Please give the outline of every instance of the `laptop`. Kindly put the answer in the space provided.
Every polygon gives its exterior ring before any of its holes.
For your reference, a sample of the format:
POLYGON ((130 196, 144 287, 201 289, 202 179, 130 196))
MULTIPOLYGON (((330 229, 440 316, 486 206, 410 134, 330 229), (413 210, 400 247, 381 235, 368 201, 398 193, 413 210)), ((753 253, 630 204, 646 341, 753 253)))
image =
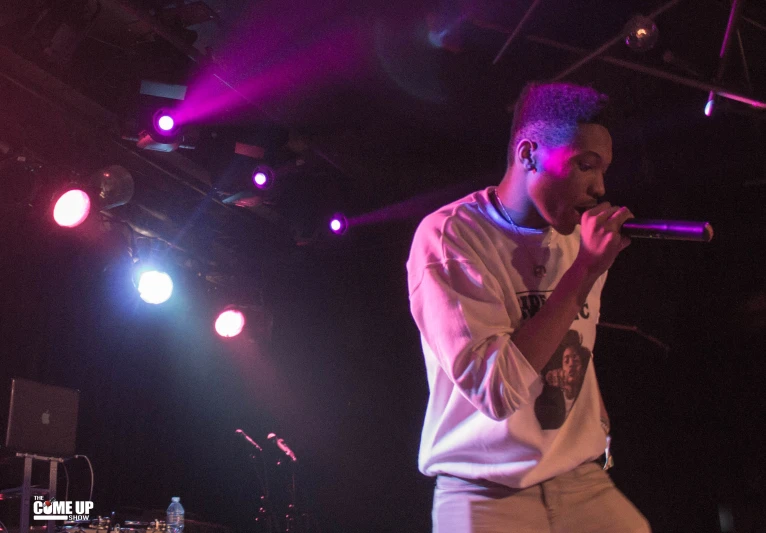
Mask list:
POLYGON ((12 380, 12 386, 7 431, 5 444, 7 448, 16 452, 61 458, 71 457, 75 452, 75 448, 79 401, 79 391, 72 389, 44 384, 24 379, 16 378, 12 380))

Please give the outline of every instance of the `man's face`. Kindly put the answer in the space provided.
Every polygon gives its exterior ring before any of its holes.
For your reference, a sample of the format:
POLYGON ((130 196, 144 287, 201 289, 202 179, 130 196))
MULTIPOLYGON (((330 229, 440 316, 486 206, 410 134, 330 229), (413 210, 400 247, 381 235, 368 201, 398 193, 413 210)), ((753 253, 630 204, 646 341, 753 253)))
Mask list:
POLYGON ((549 224, 561 234, 569 236, 580 222, 582 212, 596 205, 598 198, 605 195, 604 174, 612 160, 612 141, 608 130, 601 125, 591 124, 580 124, 574 139, 569 144, 559 147, 548 147, 540 144, 534 152, 536 172, 527 183, 527 191, 539 215, 549 224))
POLYGON ((582 371, 582 361, 574 348, 566 348, 563 355, 562 367, 566 380, 569 381, 576 380, 582 371))

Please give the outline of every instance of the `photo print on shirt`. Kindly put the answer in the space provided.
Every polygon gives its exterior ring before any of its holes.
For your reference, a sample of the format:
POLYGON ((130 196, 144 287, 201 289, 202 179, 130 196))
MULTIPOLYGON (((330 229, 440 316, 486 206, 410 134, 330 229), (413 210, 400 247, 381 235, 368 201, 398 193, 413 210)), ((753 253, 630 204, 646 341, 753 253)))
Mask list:
POLYGON ((535 401, 535 414, 543 430, 559 429, 564 422, 576 400, 582 387, 588 365, 592 357, 592 353, 587 347, 583 346, 581 334, 575 330, 569 330, 549 361, 541 372, 544 383, 542 392, 535 401))
MULTIPOLYGON (((570 329, 542 371, 543 389, 535 402, 535 414, 543 430, 555 430, 562 426, 581 390, 592 354, 588 348, 582 345, 582 335, 574 329, 570 329)), ((549 291, 532 291, 516 294, 524 321, 534 316, 544 305, 549 291)), ((574 320, 586 320, 592 317, 586 301, 574 320)))

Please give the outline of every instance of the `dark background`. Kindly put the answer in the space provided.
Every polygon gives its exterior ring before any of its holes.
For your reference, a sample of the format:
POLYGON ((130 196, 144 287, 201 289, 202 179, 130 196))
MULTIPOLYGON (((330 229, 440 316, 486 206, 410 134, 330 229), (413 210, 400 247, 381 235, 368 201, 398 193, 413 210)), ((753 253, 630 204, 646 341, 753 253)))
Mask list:
MULTIPOLYGON (((87 3, 42 1, 9 5, 1 11, 0 138, 11 148, 0 164, 0 418, 5 419, 11 377, 25 377, 81 390, 78 451, 94 461, 96 513, 162 513, 173 495, 180 495, 189 516, 250 531, 257 509, 259 464, 234 430, 241 427, 265 448, 277 507, 284 504, 289 468, 266 435, 274 431, 295 450, 300 509, 325 531, 429 531, 432 481, 416 472, 419 433, 428 392, 417 331, 408 313, 405 265, 411 237, 419 219, 436 207, 502 178, 511 104, 526 80, 551 78, 578 57, 527 40, 538 35, 590 50, 614 36, 633 13, 655 10, 653 2, 542 2, 499 64, 491 61, 532 2, 371 3, 360 6, 333 2, 289 8, 269 3, 207 2, 217 19, 185 29, 172 15, 176 3, 143 1, 87 3), (141 78, 194 86, 212 80, 208 57, 236 70, 235 88, 281 64, 295 76, 277 92, 220 111, 197 126, 197 150, 165 154, 139 151, 126 137, 143 103, 137 92, 141 78), (115 162, 129 168, 136 182, 135 199, 71 231, 55 228, 46 210, 52 187, 71 174, 83 176, 115 162), (130 280, 130 233, 171 243, 175 291, 170 302, 154 308, 140 301, 130 280), (253 161, 233 154, 234 139, 268 147, 264 161, 280 168, 278 185, 249 209, 220 203, 238 190, 253 161), (212 319, 223 304, 258 299, 274 321, 272 331, 224 343, 212 331, 212 319), (68 21, 78 35, 71 58, 44 53, 60 25, 68 21), (456 21, 447 48, 432 47, 425 38, 434 14, 456 21), (360 222, 339 239, 323 231, 325 217, 337 210, 360 222), (339 64, 309 78, 302 74, 327 60, 325 43, 342 34, 339 64)), ((766 303, 763 244, 766 166, 763 112, 724 100, 710 119, 702 113, 707 93, 593 60, 568 78, 606 91, 615 102, 614 162, 607 179, 608 198, 642 217, 709 220, 716 231, 711 244, 634 241, 612 267, 602 306, 602 321, 639 328, 670 346, 669 354, 634 332, 600 327, 595 362, 613 427, 616 466, 611 476, 660 532, 722 531, 718 512, 732 512, 735 532, 765 531, 763 362, 766 303)), ((704 81, 712 81, 728 13, 728 2, 682 2, 657 19, 661 38, 654 50, 639 55, 618 43, 607 54, 704 81), (683 68, 661 60, 668 49, 687 63, 683 68)), ((749 1, 740 28, 752 89, 735 47, 721 83, 743 93, 764 95, 764 8, 749 1)), ((89 479, 84 461, 68 461, 71 500, 87 498, 89 479)), ((0 480, 5 488, 20 483, 18 464, 0 465, 0 480)), ((13 523, 14 503, 0 501, 0 518, 13 523)))

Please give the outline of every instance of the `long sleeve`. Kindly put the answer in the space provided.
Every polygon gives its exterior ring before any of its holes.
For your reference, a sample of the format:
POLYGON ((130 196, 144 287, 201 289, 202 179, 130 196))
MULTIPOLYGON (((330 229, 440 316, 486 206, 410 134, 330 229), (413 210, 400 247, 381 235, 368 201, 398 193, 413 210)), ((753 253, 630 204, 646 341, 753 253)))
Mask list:
POLYGON ((445 230, 446 222, 438 234, 416 236, 415 245, 421 248, 413 253, 409 262, 411 312, 423 338, 424 348, 432 353, 442 370, 476 409, 493 420, 503 420, 529 401, 529 387, 540 377, 512 342, 510 337, 514 329, 507 309, 503 291, 498 282, 484 266, 469 242, 465 242, 454 229, 445 230))
MULTIPOLYGON (((485 480, 522 489, 570 470, 604 453, 604 433, 600 426, 600 401, 594 366, 585 362, 592 360, 603 277, 595 284, 570 328, 569 337, 576 338, 582 373, 575 398, 561 387, 549 384, 531 365, 511 339, 514 331, 541 309, 579 252, 579 232, 564 236, 551 229, 529 230, 521 237, 491 202, 492 187, 457 200, 424 218, 416 230, 407 264, 408 284, 411 312, 420 332, 429 390, 418 457, 418 469, 428 477, 443 474, 469 479, 485 480), (547 275, 536 277, 520 239, 546 250, 547 275)), ((564 373, 563 351, 545 372, 564 373)))

